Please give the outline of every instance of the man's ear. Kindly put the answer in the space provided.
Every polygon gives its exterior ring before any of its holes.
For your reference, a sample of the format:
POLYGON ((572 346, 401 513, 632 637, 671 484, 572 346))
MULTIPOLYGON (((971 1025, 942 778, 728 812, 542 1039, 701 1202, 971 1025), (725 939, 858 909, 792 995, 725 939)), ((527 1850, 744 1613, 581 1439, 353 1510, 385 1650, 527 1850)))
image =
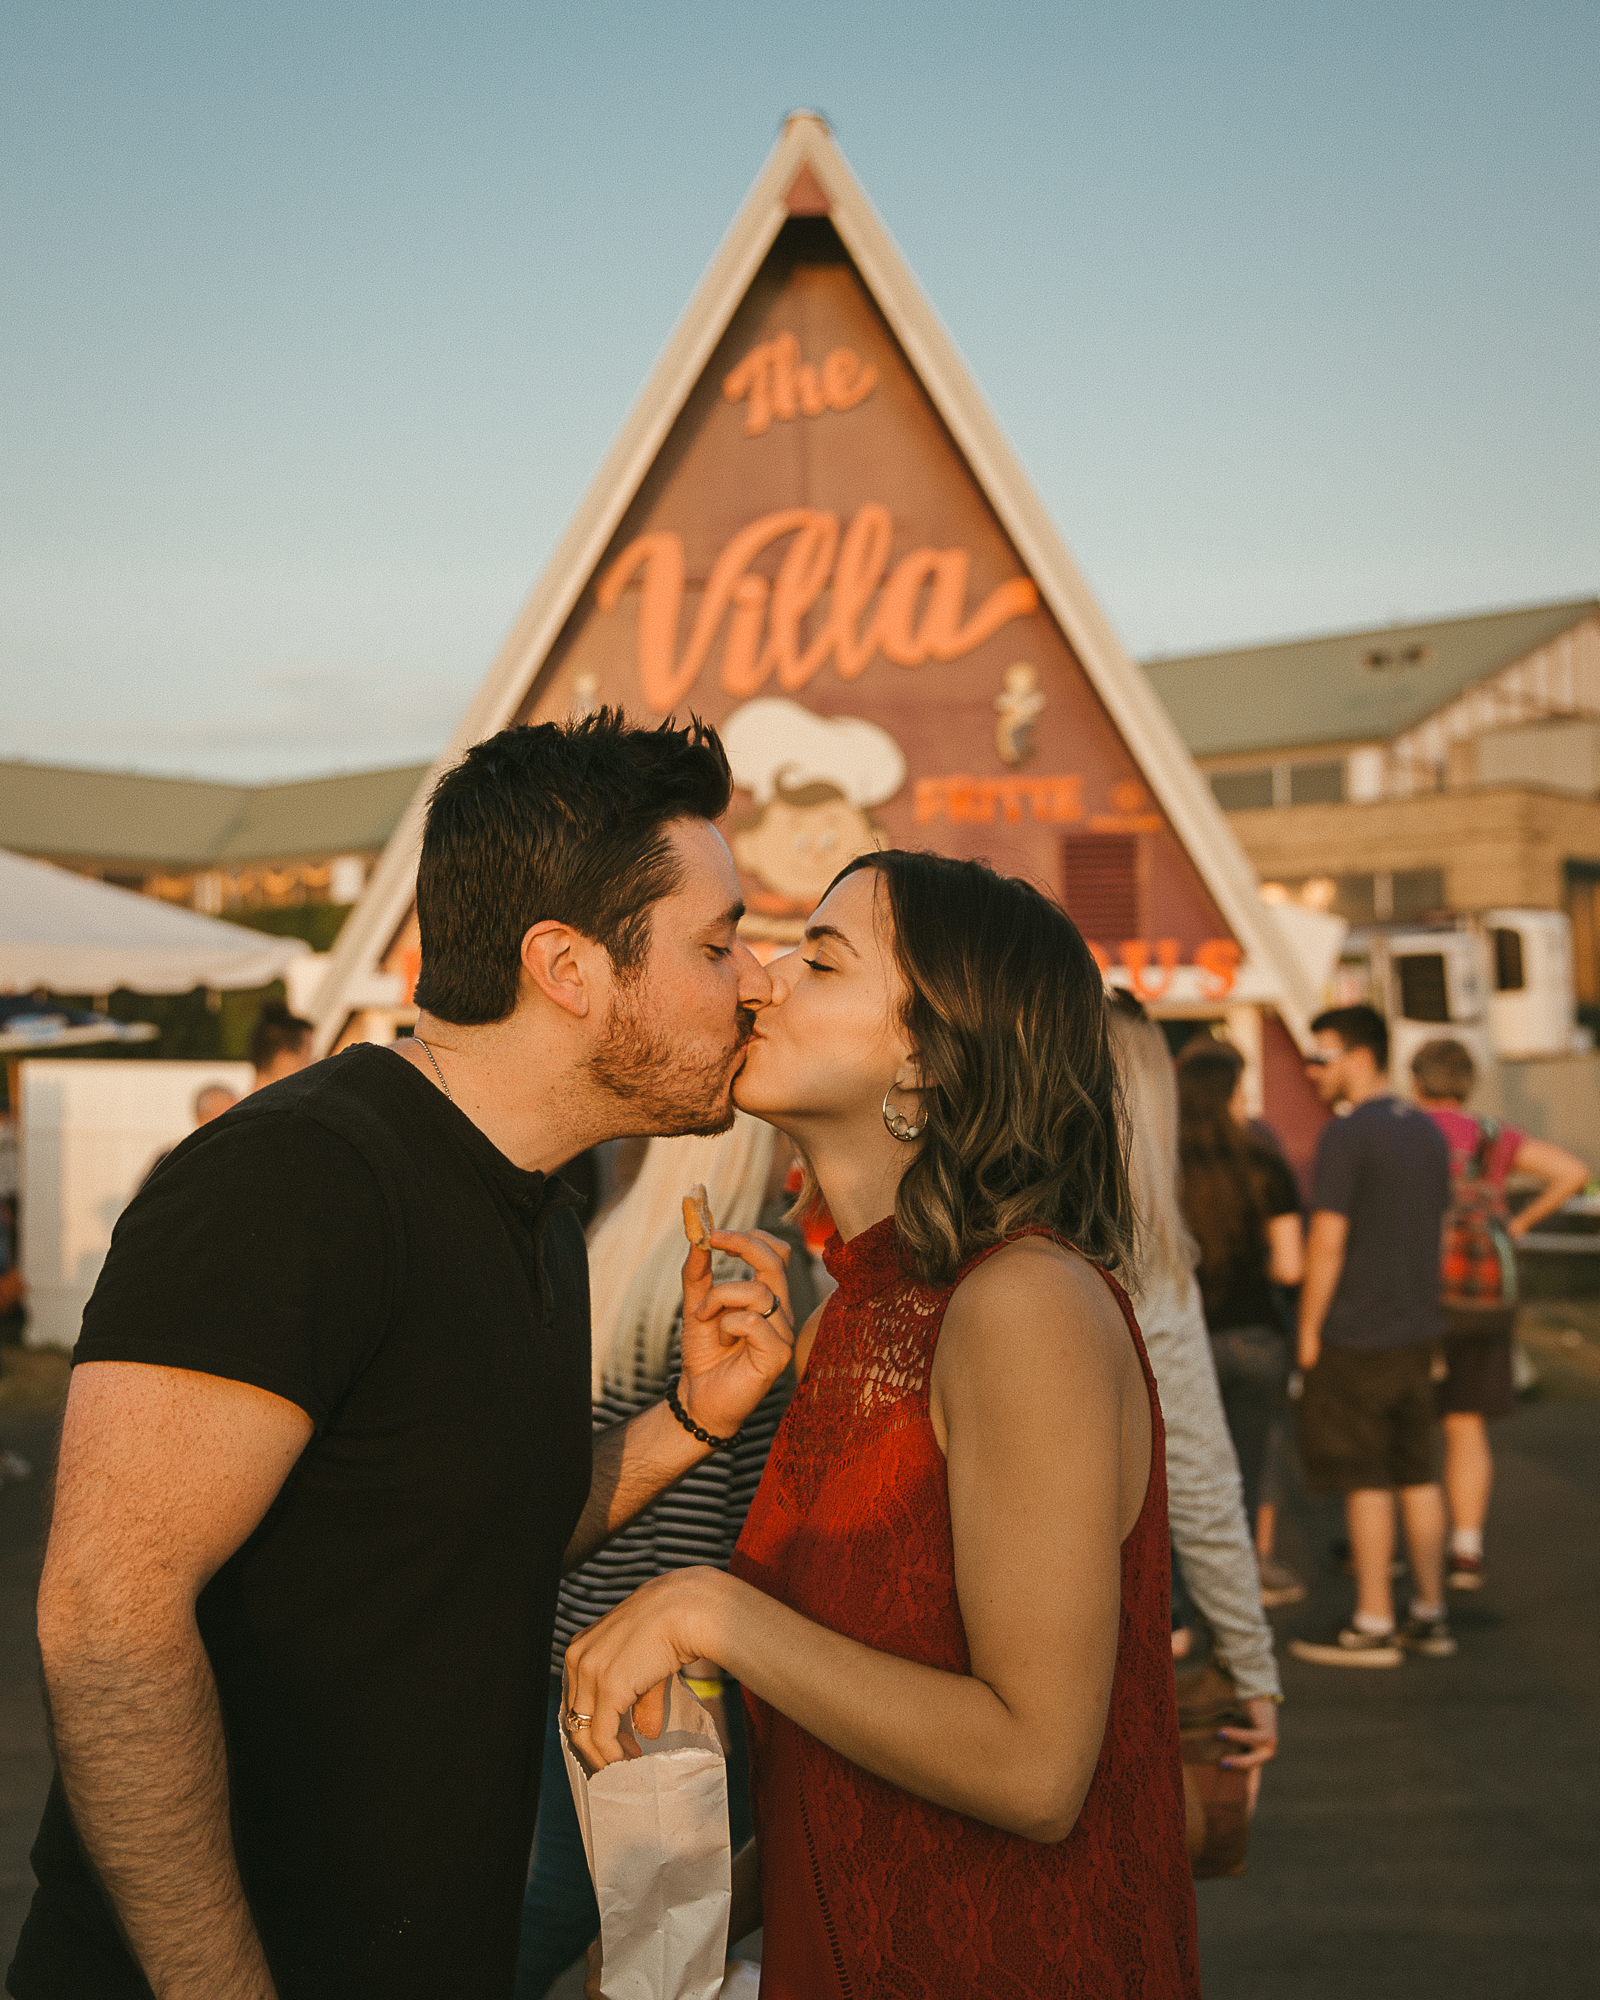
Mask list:
POLYGON ((524 974, 546 999, 578 1019, 588 1018, 595 999, 592 982, 594 945, 569 926, 556 921, 543 921, 529 928, 522 941, 520 956, 524 974))

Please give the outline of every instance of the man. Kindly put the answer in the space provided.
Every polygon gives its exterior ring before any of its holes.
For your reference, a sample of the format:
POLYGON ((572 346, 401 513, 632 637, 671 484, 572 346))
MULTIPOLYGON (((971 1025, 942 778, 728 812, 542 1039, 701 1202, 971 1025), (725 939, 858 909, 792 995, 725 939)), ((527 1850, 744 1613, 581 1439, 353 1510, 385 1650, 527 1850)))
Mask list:
POLYGON ((1342 1492, 1358 1593, 1351 1622, 1326 1643, 1295 1639, 1289 1649, 1299 1659, 1337 1666, 1396 1667, 1409 1652, 1439 1659, 1455 1653, 1443 1602, 1444 1503, 1434 1472, 1433 1358, 1444 1328, 1439 1302, 1440 1236, 1448 1195, 1448 1151, 1433 1119, 1387 1092, 1387 1024, 1373 1008, 1357 1005, 1324 1012, 1311 1023, 1316 1043, 1307 1065, 1324 1103, 1351 1107, 1326 1127, 1318 1147, 1298 1333, 1298 1361, 1304 1377, 1298 1428, 1307 1483, 1313 1490, 1342 1492), (1398 1493, 1415 1588, 1407 1620, 1397 1628, 1390 1584, 1398 1493))
POLYGON ((33 1856, 39 1885, 7 1983, 19 2000, 158 1994, 164 2000, 482 2000, 510 1993, 538 1786, 546 1675, 558 1576, 738 1427, 783 1369, 792 1335, 775 1292, 756 1282, 711 1288, 709 1256, 696 1252, 677 1415, 662 1403, 590 1446, 588 1285, 583 1240, 551 1170, 589 1145, 625 1133, 723 1130, 752 1015, 771 987, 738 938, 738 877, 713 822, 729 802, 729 767, 712 731, 636 730, 608 712, 575 724, 510 730, 473 749, 434 791, 418 866, 421 1020, 398 1050, 360 1046, 261 1092, 178 1147, 120 1220, 75 1353, 38 1626, 59 1769, 33 1856))
POLYGON ((311 1023, 296 1016, 281 1002, 269 1002, 264 1005, 250 1038, 249 1057, 255 1071, 252 1094, 309 1066, 314 1029, 311 1023))

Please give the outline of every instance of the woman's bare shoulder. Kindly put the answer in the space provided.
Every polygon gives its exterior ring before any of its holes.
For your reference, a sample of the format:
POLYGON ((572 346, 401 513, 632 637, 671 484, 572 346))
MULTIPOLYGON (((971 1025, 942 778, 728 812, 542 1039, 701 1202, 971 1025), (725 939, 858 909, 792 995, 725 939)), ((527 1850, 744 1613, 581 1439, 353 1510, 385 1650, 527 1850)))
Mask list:
POLYGON ((1010 1242, 987 1258, 955 1289, 946 1314, 945 1331, 963 1345, 1004 1334, 1009 1340, 1041 1338, 1050 1342, 1087 1343, 1119 1350, 1128 1346, 1127 1326, 1114 1296, 1101 1273, 1081 1254, 1046 1236, 1028 1236, 1010 1242))

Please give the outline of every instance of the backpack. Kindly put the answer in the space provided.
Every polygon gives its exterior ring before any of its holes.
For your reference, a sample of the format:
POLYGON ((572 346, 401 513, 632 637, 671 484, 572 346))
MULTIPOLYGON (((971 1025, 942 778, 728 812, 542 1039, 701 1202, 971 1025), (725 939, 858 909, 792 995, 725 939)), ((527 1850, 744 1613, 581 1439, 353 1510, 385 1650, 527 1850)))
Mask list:
POLYGON ((1450 1147, 1451 1200, 1442 1231, 1441 1284, 1443 1304, 1456 1309, 1485 1312, 1502 1311, 1517 1304, 1518 1284, 1515 1250, 1506 1227, 1509 1212, 1502 1189, 1489 1177, 1487 1168, 1502 1129, 1491 1119, 1479 1120, 1477 1144, 1471 1149, 1450 1147))

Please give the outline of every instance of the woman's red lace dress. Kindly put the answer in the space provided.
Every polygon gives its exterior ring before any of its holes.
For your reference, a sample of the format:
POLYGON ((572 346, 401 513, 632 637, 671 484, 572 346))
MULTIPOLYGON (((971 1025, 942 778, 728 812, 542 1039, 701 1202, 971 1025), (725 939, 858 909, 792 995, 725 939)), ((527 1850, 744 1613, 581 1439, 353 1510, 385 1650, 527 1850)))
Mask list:
MULTIPOLYGON (((1108 1720, 1098 1763, 1076 1826, 1063 1842, 1043 1845, 921 1800, 866 1772, 748 1694, 763 1885, 763 2000, 838 2000, 1072 1996, 1077 2000, 1192 2000, 1199 1992, 1195 1905, 1187 1851, 1170 1632, 1169 1563, 1164 1437, 1153 1378, 1133 1314, 1121 1289, 1108 1279, 1132 1333, 1149 1390, 1153 1436, 1150 1480, 1140 1517, 1122 1547, 1120 1628, 1108 1720)), ((954 1286, 929 1287, 901 1267, 892 1216, 844 1245, 835 1235, 824 1256, 839 1285, 825 1309, 803 1382, 784 1419, 731 1566, 736 1574, 815 1621, 872 1647, 957 1674, 971 1669, 956 1593, 945 1462, 929 1421, 929 1384, 936 1341, 954 1286)))

